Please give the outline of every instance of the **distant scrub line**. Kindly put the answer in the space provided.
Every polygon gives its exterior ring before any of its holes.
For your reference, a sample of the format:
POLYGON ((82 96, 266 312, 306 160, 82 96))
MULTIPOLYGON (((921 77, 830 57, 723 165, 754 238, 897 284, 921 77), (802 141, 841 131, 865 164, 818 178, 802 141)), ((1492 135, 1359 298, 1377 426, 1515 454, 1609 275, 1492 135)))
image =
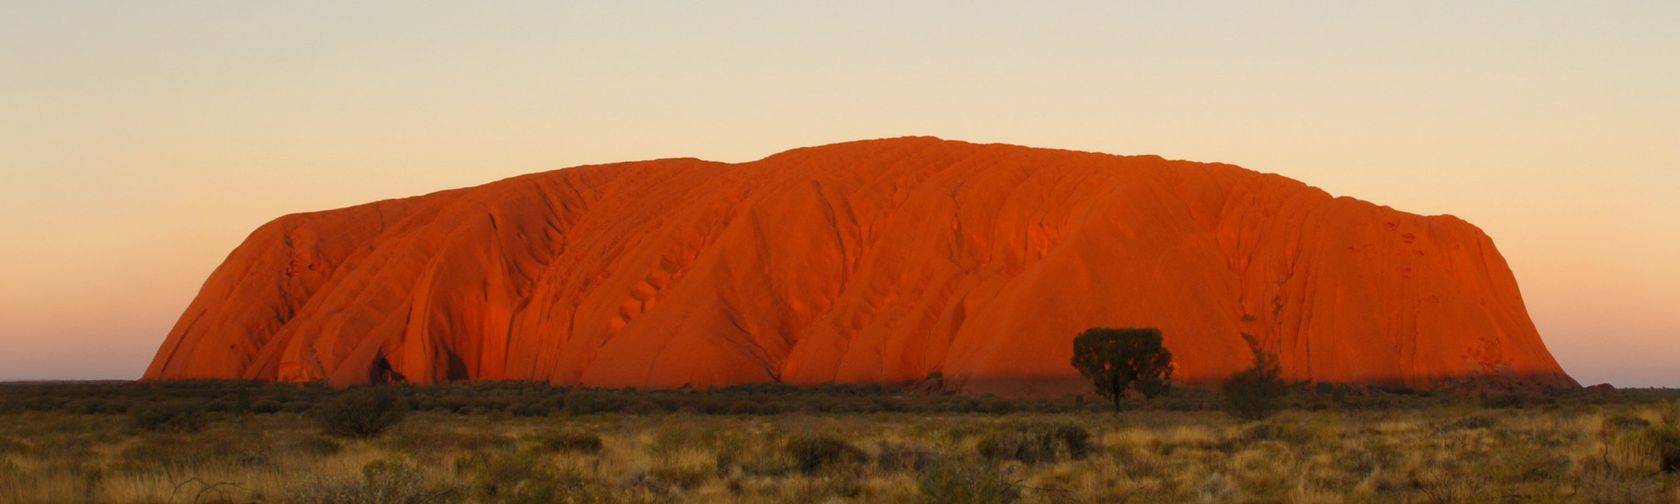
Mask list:
MULTIPOLYGON (((503 415, 523 417, 609 413, 642 414, 675 413, 711 415, 769 415, 791 413, 1062 413, 1103 411, 1107 406, 1081 397, 1017 399, 924 392, 876 385, 836 385, 804 388, 785 385, 752 385, 702 391, 562 388, 539 383, 478 381, 426 386, 360 387, 392 389, 407 410, 476 415, 503 415)), ((144 414, 147 409, 196 409, 208 413, 308 413, 324 400, 358 389, 340 390, 314 384, 299 385, 244 381, 205 380, 156 382, 20 383, 0 384, 0 413, 53 412, 80 414, 144 414)), ((1587 390, 1570 390, 1528 395, 1515 394, 1481 398, 1425 391, 1364 389, 1321 384, 1311 389, 1297 389, 1282 400, 1281 409, 1375 408, 1445 404, 1481 404, 1493 407, 1543 406, 1561 401, 1599 403, 1639 397, 1637 390, 1608 394, 1587 390)), ((1180 411, 1218 410, 1225 407, 1218 392, 1185 389, 1153 400, 1123 402, 1122 408, 1180 411)))

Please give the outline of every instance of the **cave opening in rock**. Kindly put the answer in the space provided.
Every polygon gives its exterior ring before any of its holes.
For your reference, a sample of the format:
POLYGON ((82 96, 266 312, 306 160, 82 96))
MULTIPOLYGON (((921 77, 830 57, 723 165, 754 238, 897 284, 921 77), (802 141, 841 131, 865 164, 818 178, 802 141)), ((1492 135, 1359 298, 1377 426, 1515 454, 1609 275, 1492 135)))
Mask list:
POLYGON ((395 371, 386 357, 380 352, 375 358, 370 370, 370 383, 377 385, 398 384, 406 383, 406 377, 399 372, 395 371))

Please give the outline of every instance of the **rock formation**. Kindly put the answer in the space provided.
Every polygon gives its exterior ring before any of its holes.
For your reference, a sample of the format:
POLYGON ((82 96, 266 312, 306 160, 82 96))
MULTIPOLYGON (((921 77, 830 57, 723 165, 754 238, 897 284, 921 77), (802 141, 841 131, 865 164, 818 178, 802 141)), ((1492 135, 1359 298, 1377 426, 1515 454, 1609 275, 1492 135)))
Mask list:
POLYGON ((1452 216, 1419 216, 1322 191, 1280 176, 1227 165, 904 137, 797 149, 741 164, 675 159, 577 167, 510 178, 489 184, 335 210, 288 215, 260 227, 216 269, 165 340, 144 379, 238 378, 345 385, 372 381, 527 380, 592 387, 705 388, 747 383, 911 383, 937 373, 949 387, 972 393, 1053 394, 1087 390, 1069 364, 1072 336, 1092 326, 1154 326, 1163 330, 1182 384, 1214 383, 1249 365, 1254 347, 1277 354, 1289 380, 1431 388, 1465 385, 1576 387, 1548 352, 1527 314, 1513 276, 1489 238, 1477 228, 1452 216))

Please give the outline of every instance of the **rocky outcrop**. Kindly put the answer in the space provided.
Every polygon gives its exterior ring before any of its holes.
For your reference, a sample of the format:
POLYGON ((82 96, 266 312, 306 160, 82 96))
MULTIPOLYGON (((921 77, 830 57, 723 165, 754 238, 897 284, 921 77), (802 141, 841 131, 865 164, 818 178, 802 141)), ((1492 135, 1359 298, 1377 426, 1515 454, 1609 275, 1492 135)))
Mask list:
POLYGON ((973 393, 1054 394, 1086 389, 1069 363, 1072 336, 1092 326, 1155 326, 1177 358, 1177 380, 1191 384, 1216 382, 1251 363, 1251 344, 1278 355, 1290 380, 1431 388, 1463 384, 1575 387, 1548 352, 1526 312, 1515 280, 1488 236, 1452 216, 1418 216, 1327 193, 1283 177, 1227 165, 905 137, 798 149, 740 165, 677 159, 578 167, 511 178, 486 185, 327 211, 284 216, 257 229, 213 274, 170 333, 145 375, 146 379, 238 378, 352 384, 372 381, 525 380, 598 387, 701 388, 747 383, 912 383, 938 373, 945 385, 973 393))

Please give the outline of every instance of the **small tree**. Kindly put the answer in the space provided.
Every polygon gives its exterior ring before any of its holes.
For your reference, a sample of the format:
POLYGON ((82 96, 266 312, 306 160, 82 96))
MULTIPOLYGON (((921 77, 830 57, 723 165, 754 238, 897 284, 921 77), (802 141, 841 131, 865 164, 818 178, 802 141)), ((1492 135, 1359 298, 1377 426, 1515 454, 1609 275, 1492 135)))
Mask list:
POLYGON ((1280 378, 1281 368, 1275 355, 1261 350, 1251 342, 1254 358, 1252 367, 1234 374, 1221 387, 1228 409, 1234 416, 1252 420, 1262 419, 1271 415, 1281 408, 1281 400, 1288 391, 1289 385, 1280 378))
POLYGON ((1162 346, 1162 333, 1156 328, 1092 328, 1083 332, 1074 339, 1074 353, 1071 363, 1086 378, 1092 382, 1098 394, 1112 401, 1117 414, 1127 389, 1135 388, 1148 399, 1168 393, 1173 369, 1171 353, 1162 346))

